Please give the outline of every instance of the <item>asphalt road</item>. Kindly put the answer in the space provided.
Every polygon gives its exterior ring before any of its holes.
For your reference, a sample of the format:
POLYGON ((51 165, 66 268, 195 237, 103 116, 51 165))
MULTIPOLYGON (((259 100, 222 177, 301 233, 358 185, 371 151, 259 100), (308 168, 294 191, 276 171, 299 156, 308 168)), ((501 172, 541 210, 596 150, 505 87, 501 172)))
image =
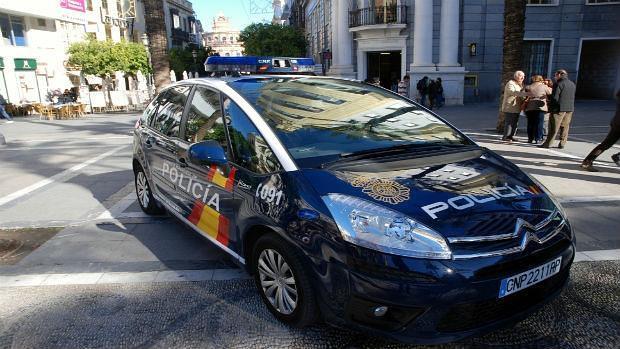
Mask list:
MULTIPOLYGON (((366 334, 320 325, 300 330, 289 328, 277 322, 263 306, 251 280, 193 282, 120 284, 80 286, 51 286, 0 288, 0 348, 156 347, 161 348, 384 348, 405 348, 410 346, 390 342, 366 334)), ((444 348, 602 348, 618 348, 620 344, 620 315, 617 307, 620 302, 620 262, 581 262, 573 265, 570 284, 560 297, 514 327, 493 332, 486 335, 439 347, 444 348)))

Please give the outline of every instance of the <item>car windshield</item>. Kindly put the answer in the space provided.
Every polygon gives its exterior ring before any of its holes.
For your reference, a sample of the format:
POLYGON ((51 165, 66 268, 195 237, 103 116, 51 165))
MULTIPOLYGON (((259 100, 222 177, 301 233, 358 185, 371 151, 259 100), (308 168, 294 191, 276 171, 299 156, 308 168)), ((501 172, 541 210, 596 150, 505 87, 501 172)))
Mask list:
POLYGON ((329 78, 305 77, 262 77, 237 80, 228 84, 250 102, 271 126, 300 167, 315 167, 351 154, 395 147, 436 144, 470 144, 467 140, 454 129, 430 113, 403 98, 377 87, 352 81, 329 78))

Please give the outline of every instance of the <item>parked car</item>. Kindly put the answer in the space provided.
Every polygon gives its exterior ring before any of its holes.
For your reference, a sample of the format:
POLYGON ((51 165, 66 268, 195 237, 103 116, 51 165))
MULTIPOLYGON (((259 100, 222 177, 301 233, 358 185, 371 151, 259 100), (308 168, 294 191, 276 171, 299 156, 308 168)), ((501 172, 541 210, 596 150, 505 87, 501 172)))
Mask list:
POLYGON ((168 212, 225 251, 252 275, 264 304, 279 321, 302 328, 319 320, 407 342, 438 343, 453 341, 516 322, 556 297, 566 284, 575 252, 574 234, 561 206, 541 184, 501 156, 480 146, 438 116, 413 101, 379 87, 350 80, 327 77, 269 75, 219 79, 206 78, 181 81, 161 91, 146 109, 135 128, 133 166, 138 201, 146 214, 168 212))

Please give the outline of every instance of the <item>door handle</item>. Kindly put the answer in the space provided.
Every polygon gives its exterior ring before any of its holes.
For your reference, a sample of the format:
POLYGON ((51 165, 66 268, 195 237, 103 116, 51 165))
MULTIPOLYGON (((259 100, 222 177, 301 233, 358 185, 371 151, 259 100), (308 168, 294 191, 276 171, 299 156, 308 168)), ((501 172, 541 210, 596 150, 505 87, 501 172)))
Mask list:
POLYGON ((178 163, 180 167, 186 167, 188 166, 187 161, 185 158, 181 157, 177 158, 177 163, 178 163))

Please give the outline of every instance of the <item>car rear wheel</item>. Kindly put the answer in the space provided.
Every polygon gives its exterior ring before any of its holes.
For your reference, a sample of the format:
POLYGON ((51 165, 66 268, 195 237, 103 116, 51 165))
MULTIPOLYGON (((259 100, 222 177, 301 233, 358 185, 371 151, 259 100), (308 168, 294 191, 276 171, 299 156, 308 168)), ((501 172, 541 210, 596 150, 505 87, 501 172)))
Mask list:
POLYGON ((146 213, 150 215, 155 215, 160 214, 164 212, 163 208, 159 205, 153 195, 145 173, 143 169, 140 166, 135 173, 135 186, 138 202, 142 210, 146 213))
POLYGON ((296 327, 304 327, 310 325, 318 319, 318 310, 313 289, 298 252, 280 238, 273 234, 269 234, 260 238, 255 245, 252 264, 255 282, 259 290, 261 297, 271 313, 279 320, 284 323, 296 327))

